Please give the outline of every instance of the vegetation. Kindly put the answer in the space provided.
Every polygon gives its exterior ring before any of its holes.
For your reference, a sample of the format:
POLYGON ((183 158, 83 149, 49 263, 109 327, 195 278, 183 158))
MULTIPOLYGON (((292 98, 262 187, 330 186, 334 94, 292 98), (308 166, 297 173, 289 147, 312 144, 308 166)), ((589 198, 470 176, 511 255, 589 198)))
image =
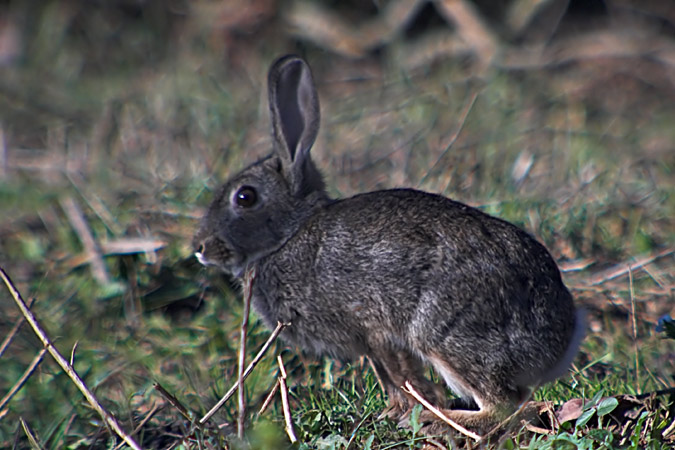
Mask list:
MULTIPOLYGON (((378 42, 354 55, 340 49, 340 30, 321 29, 325 35, 287 27, 310 12, 334 14, 354 23, 377 23, 387 9, 378 3, 321 1, 298 12, 285 0, 249 2, 195 2, 73 1, 9 2, 0 8, 0 265, 10 276, 53 342, 104 406, 143 448, 293 448, 342 449, 467 448, 473 443, 459 433, 434 431, 412 418, 407 428, 380 417, 387 400, 366 360, 347 363, 312 358, 277 341, 246 380, 247 426, 244 441, 237 440, 237 400, 231 398, 202 428, 195 424, 237 380, 239 332, 243 311, 240 287, 227 277, 201 267, 192 256, 191 238, 212 192, 226 176, 269 151, 264 78, 269 63, 281 53, 300 52, 312 63, 322 102, 323 124, 314 155, 336 197, 393 186, 413 186, 448 195, 523 226, 544 242, 558 260, 579 304, 588 309, 590 332, 568 377, 538 389, 533 400, 552 404, 542 423, 518 424, 482 443, 490 448, 665 449, 675 445, 675 343, 669 314, 675 316, 675 88, 672 77, 672 17, 659 8, 615 26, 611 11, 567 11, 539 54, 514 33, 495 31, 500 58, 478 48, 439 54, 435 32, 459 32, 428 4, 399 24, 402 31, 382 33, 378 42), (287 374, 290 410, 298 443, 290 445, 278 392, 262 414, 256 414, 278 381, 280 354, 287 374), (611 46, 630 38, 631 52, 611 46), (525 64, 522 56, 543 55, 525 64)), ((17 383, 43 347, 27 324, 13 331, 22 316, 8 290, 0 290, 0 353, 0 448, 115 448, 120 442, 62 369, 46 354, 20 387, 17 383)), ((247 360, 251 360, 270 333, 252 314, 248 331, 247 360)), ((502 30, 502 19, 478 10, 490 30, 502 30)))

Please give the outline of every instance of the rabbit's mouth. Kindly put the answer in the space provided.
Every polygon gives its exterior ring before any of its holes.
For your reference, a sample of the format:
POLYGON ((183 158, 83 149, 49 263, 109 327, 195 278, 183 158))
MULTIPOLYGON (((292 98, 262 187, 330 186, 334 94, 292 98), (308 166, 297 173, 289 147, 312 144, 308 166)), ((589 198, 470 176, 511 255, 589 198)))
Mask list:
POLYGON ((233 258, 233 253, 220 239, 207 239, 204 243, 199 244, 194 254, 200 263, 205 266, 215 266, 224 271, 230 272, 234 263, 233 258))
POLYGON ((194 254, 195 256, 202 265, 207 266, 211 265, 209 261, 206 258, 201 250, 203 249, 200 246, 200 250, 195 252, 194 254))

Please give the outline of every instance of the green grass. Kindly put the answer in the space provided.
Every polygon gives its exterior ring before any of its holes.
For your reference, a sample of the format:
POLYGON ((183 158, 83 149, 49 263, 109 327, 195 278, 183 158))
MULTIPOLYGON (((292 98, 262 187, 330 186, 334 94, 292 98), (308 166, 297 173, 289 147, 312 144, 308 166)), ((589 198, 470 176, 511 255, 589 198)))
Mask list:
MULTIPOLYGON (((7 155, 0 173, 0 264, 12 277, 51 338, 106 407, 130 431, 148 418, 136 438, 146 446, 169 447, 190 433, 190 420, 199 419, 236 380, 241 296, 233 280, 197 265, 189 242, 218 182, 269 150, 268 123, 263 86, 266 67, 275 56, 291 49, 304 52, 313 66, 322 101, 323 125, 313 156, 326 173, 330 192, 342 196, 384 187, 416 186, 470 203, 531 230, 564 266, 588 259, 584 269, 564 273, 579 303, 588 309, 592 328, 570 375, 537 391, 534 398, 560 405, 570 399, 645 393, 673 387, 675 343, 654 330, 658 318, 674 311, 673 295, 675 230, 675 166, 672 92, 655 92, 650 87, 606 83, 603 89, 588 87, 585 72, 540 69, 523 72, 492 70, 479 85, 466 65, 447 59, 421 71, 407 71, 387 50, 363 63, 340 59, 307 45, 303 48, 280 30, 276 40, 245 40, 248 57, 226 58, 209 14, 182 15, 162 8, 145 9, 138 15, 91 4, 89 13, 49 2, 33 11, 15 3, 10 10, 22 18, 26 51, 12 64, 0 67, 0 123, 7 155), (107 255, 104 259, 112 283, 104 285, 94 279, 82 245, 61 205, 64 197, 72 195, 100 243, 128 237, 162 239, 167 245, 157 252, 107 255), (645 256, 662 254, 642 268, 590 285, 605 270, 620 269, 645 256), (522 181, 513 177, 513 164, 525 150, 533 162, 522 181), (153 387, 158 382, 191 412, 188 420, 153 387), (104 27, 113 12, 117 28, 104 27), (620 91, 626 100, 612 103, 620 91)), ((246 382, 249 419, 245 444, 236 440, 237 399, 229 400, 205 429, 197 430, 182 448, 422 448, 429 439, 414 423, 407 429, 379 417, 387 401, 365 361, 342 364, 326 359, 312 359, 278 341, 246 382), (277 379, 276 354, 284 356, 298 445, 289 445, 279 395, 259 418, 256 413, 277 379)), ((63 371, 47 355, 25 385, 0 413, 0 448, 29 448, 31 434, 42 448, 115 448, 115 440, 63 371)), ((551 437, 516 426, 490 442, 491 448, 666 448, 673 445, 673 395, 642 399, 632 413, 617 420, 599 398, 586 407, 587 422, 572 420, 551 437)), ((13 386, 42 346, 25 324, 0 359, 0 397, 13 386)), ((0 337, 5 337, 20 315, 7 291, 0 288, 0 337)), ((270 334, 253 316, 248 338, 249 360, 270 334)), ((467 443, 452 433, 432 438, 442 445, 460 449, 467 443)))

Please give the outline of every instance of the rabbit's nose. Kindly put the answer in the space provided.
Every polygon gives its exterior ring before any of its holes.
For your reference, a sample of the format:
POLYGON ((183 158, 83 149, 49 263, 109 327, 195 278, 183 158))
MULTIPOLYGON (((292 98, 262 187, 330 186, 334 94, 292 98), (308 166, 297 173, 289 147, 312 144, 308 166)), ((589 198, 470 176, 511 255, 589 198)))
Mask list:
POLYGON ((204 251, 204 246, 203 244, 199 244, 195 252, 194 253, 195 256, 202 265, 208 265, 205 257, 203 253, 204 251))

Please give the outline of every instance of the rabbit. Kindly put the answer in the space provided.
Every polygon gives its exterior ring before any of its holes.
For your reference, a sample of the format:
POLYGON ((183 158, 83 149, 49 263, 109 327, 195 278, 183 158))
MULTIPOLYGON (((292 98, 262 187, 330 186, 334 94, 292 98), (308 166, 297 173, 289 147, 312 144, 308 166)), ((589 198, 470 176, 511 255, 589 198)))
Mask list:
POLYGON ((273 146, 272 153, 236 174, 217 190, 194 238, 195 255, 202 264, 217 267, 241 279, 249 268, 256 269, 252 289, 252 306, 270 329, 279 322, 292 324, 283 331, 282 338, 308 352, 345 361, 367 355, 388 395, 388 416, 402 418, 416 403, 402 388, 406 380, 451 419, 463 425, 480 429, 491 426, 514 412, 528 398, 533 388, 562 376, 569 369, 585 333, 584 315, 563 283, 559 269, 548 251, 532 235, 512 224, 444 196, 412 189, 391 189, 359 194, 345 199, 332 199, 326 192, 324 180, 309 154, 318 133, 320 118, 319 102, 309 65, 298 56, 288 55, 275 60, 268 73, 268 94, 273 146), (430 365, 460 399, 449 409, 445 389, 426 378, 424 372, 430 365))

